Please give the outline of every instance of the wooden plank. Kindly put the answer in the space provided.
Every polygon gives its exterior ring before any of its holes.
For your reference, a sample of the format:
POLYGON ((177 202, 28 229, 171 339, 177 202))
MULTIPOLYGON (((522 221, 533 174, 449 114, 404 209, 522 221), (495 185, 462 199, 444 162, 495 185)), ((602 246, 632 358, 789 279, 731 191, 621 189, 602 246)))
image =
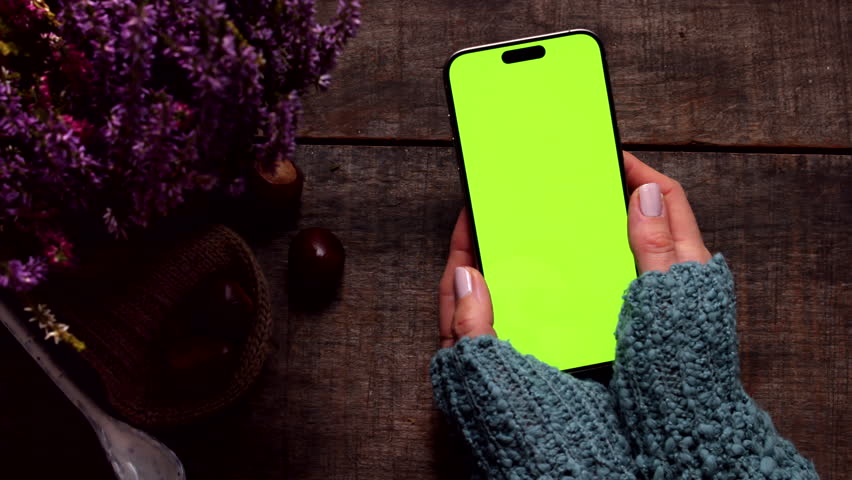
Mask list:
MULTIPOLYGON (((442 148, 312 147, 300 150, 308 176, 301 226, 324 226, 338 232, 348 250, 346 282, 339 302, 320 314, 292 312, 280 340, 279 367, 286 385, 278 421, 283 422, 285 469, 301 478, 429 478, 439 466, 452 465, 456 456, 436 457, 435 447, 446 439, 436 437, 437 420, 431 406, 431 392, 425 370, 435 344, 436 284, 442 270, 448 237, 461 200, 451 150, 442 148)), ((689 192, 710 247, 726 252, 739 283, 744 380, 748 390, 772 413, 781 432, 794 440, 806 455, 815 460, 824 478, 840 478, 845 469, 842 444, 850 433, 840 420, 847 401, 848 326, 844 324, 850 310, 841 291, 850 281, 852 206, 846 188, 850 179, 850 157, 659 153, 642 155, 653 165, 682 180, 689 192)), ((261 261, 268 266, 275 290, 282 290, 286 244, 278 241, 260 250, 261 261)))
MULTIPOLYGON (((464 478, 463 449, 453 441, 433 407, 427 369, 436 345, 436 287, 444 262, 449 235, 461 201, 451 148, 355 147, 312 146, 299 148, 299 164, 307 172, 300 227, 321 226, 335 230, 347 249, 345 282, 337 300, 320 312, 287 312, 286 257, 292 231, 254 243, 273 290, 279 315, 274 350, 256 386, 237 405, 210 420, 162 435, 187 464, 189 478, 253 479, 258 478, 464 478)), ((743 379, 747 390, 771 413, 778 429, 815 462, 823 479, 844 479, 849 469, 850 426, 844 418, 848 397, 849 289, 852 253, 852 198, 849 193, 851 156, 765 155, 642 152, 641 158, 684 183, 710 248, 725 252, 737 280, 743 379)), ((39 417, 62 403, 32 386, 34 371, 9 367, 28 362, 21 350, 1 348, 0 359, 4 395, 0 395, 2 412, 30 398, 33 405, 3 419, 4 432, 25 432, 33 424, 42 430, 32 438, 54 438, 39 417)), ((47 462, 33 464, 32 442, 9 453, 0 448, 0 462, 38 478, 51 469, 47 462)), ((71 458, 100 459, 95 449, 79 447, 90 435, 85 424, 58 425, 71 458)))
POLYGON ((301 132, 302 136, 448 139, 450 135, 441 73, 444 62, 454 50, 481 44, 575 28, 587 28, 597 32, 606 44, 622 140, 634 144, 687 144, 695 142, 715 145, 852 147, 852 99, 848 81, 852 64, 852 36, 848 20, 852 15, 852 4, 846 0, 810 0, 792 3, 743 2, 735 0, 711 2, 681 2, 674 0, 619 2, 540 0, 531 2, 479 1, 475 2, 386 0, 364 3, 362 30, 344 52, 330 92, 308 98, 301 132))

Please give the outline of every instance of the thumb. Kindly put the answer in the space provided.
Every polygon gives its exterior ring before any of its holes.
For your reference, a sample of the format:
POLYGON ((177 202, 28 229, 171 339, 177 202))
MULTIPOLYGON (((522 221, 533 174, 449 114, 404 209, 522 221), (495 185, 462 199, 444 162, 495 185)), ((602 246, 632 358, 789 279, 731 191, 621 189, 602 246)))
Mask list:
POLYGON ((462 337, 474 337, 482 335, 489 335, 496 336, 493 326, 493 311, 489 292, 484 279, 480 272, 471 267, 456 267, 454 274, 454 286, 456 301, 452 325, 452 332, 456 340, 462 337))
POLYGON ((666 204, 659 185, 655 183, 648 183, 637 188, 632 194, 628 209, 628 223, 629 243, 637 264, 641 273, 654 270, 664 272, 668 271, 670 266, 678 262, 674 241, 670 226, 666 204))

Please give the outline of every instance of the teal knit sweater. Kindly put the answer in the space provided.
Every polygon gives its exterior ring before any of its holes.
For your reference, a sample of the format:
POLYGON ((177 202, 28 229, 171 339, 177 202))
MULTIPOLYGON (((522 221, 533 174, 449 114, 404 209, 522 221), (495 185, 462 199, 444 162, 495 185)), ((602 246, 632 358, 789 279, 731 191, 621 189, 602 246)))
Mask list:
POLYGON ((514 350, 509 343, 487 336, 461 339, 455 346, 440 350, 431 363, 431 375, 437 406, 459 428, 481 471, 487 478, 526 479, 704 479, 818 479, 812 463, 800 456, 791 443, 778 435, 767 413, 759 409, 742 388, 739 378, 733 281, 723 257, 717 254, 708 264, 688 263, 674 265, 668 273, 648 272, 633 281, 625 295, 616 334, 617 349, 612 380, 608 388, 598 383, 580 380, 514 350))

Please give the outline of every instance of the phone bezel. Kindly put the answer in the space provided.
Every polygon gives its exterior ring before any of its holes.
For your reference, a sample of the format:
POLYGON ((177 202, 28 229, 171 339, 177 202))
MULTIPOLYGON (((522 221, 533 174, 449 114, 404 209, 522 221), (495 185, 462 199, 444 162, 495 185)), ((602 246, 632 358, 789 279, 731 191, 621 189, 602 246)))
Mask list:
MULTIPOLYGON (((474 249, 474 256, 477 268, 485 275, 481 260, 475 222, 465 168, 455 109, 450 82, 450 67, 455 60, 463 55, 481 51, 534 42, 572 35, 586 35, 595 40, 601 56, 612 127, 615 140, 626 212, 629 201, 629 194, 626 182, 622 147, 617 122, 613 96, 604 46, 597 34, 587 29, 573 29, 553 33, 470 47, 454 52, 445 63, 443 70, 443 77, 452 133, 452 139, 457 161, 457 166, 464 195, 465 205, 469 220, 470 234, 474 249)), ((566 370, 573 375, 583 378, 589 378, 606 383, 611 375, 612 362, 599 363, 566 370)))

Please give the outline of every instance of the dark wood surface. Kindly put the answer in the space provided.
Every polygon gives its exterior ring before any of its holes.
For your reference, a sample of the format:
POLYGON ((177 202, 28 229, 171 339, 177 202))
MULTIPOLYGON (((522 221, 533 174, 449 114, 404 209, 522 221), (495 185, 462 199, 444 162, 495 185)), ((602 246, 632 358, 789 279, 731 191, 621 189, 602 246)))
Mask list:
MULTIPOLYGON (((623 141, 641 146, 637 156, 684 183, 710 249, 726 254, 737 283, 742 374, 745 387, 772 416, 779 430, 815 463, 823 479, 849 478, 852 429, 848 415, 850 313, 849 287, 852 282, 852 171, 849 75, 850 56, 849 3, 840 1, 764 2, 555 2, 405 2, 370 2, 364 9, 364 30, 344 54, 331 91, 308 101, 303 131, 305 141, 340 143, 332 146, 302 145, 297 160, 308 176, 299 227, 324 226, 338 233, 347 249, 345 280, 337 300, 319 312, 290 311, 285 288, 287 249, 295 230, 252 241, 273 290, 277 317, 273 350, 257 383, 241 401, 206 422, 159 434, 181 456, 191 479, 330 478, 338 479, 463 478, 465 471, 463 450, 449 435, 433 408, 427 369, 436 345, 436 289, 461 196, 452 151, 444 145, 449 137, 440 71, 447 54, 464 46, 575 27, 596 29, 606 41, 623 141), (691 142, 705 142, 704 151, 671 151, 691 142)), ((0 455, 4 478, 110 478, 109 468, 89 427, 4 331, 0 341, 0 455)))
MULTIPOLYGON (((336 231, 348 249, 345 282, 337 300, 321 312, 289 311, 286 293, 286 255, 292 232, 257 245, 257 254, 277 295, 275 308, 279 315, 274 350, 256 387, 239 404, 209 421, 165 436, 187 465, 190 478, 448 478, 462 459, 433 409, 426 367, 436 345, 436 286, 443 264, 448 237, 461 200, 451 149, 442 147, 371 147, 317 146, 300 148, 299 159, 308 176, 300 226, 324 226, 336 231)), ((736 276, 743 376, 747 390, 772 414, 778 428, 815 462, 823 478, 845 478, 851 430, 844 416, 848 398, 848 288, 850 284, 852 217, 849 158, 844 156, 642 152, 650 165, 684 182, 709 247, 726 255, 736 276)), ((4 370, 4 391, 24 392, 60 405, 59 414, 22 403, 22 392, 14 395, 19 414, 5 419, 8 431, 32 432, 26 425, 47 428, 43 415, 68 428, 59 438, 71 444, 70 451, 81 451, 71 430, 81 438, 84 457, 93 460, 83 471, 99 466, 97 447, 82 420, 69 423, 65 418, 76 416, 43 381, 4 370)), ((7 446, 30 460, 44 437, 31 434, 7 446)), ((22 352, 15 348, 3 351, 4 365, 25 364, 27 374, 38 377, 22 352)), ((30 467, 52 472, 58 464, 43 464, 30 467)))
POLYGON ((587 28, 599 33, 606 46, 620 129, 624 143, 679 145, 693 143, 745 146, 766 145, 825 147, 851 147, 852 139, 852 98, 849 79, 852 74, 852 2, 845 0, 808 0, 792 2, 694 1, 667 0, 624 2, 542 0, 526 1, 479 0, 475 1, 438 0, 432 1, 401 0, 365 2, 363 31, 342 57, 332 90, 309 101, 303 134, 324 137, 375 137, 428 139, 450 139, 441 74, 445 60, 455 50, 481 44, 575 28, 587 28))

